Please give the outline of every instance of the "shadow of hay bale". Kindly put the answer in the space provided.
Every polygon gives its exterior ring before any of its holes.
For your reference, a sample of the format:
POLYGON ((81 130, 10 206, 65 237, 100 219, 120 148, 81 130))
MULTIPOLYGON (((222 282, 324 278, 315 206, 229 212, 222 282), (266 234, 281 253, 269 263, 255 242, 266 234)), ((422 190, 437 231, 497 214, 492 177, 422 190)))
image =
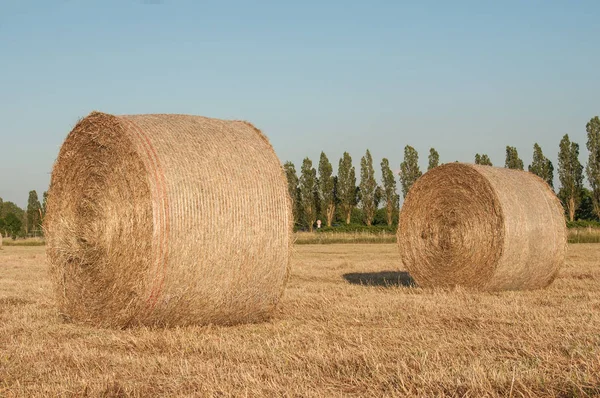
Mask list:
POLYGON ((368 286, 397 287, 401 286, 408 287, 415 287, 416 285, 414 280, 407 271, 382 271, 381 272, 361 273, 348 273, 343 275, 344 279, 348 282, 352 284, 368 286))

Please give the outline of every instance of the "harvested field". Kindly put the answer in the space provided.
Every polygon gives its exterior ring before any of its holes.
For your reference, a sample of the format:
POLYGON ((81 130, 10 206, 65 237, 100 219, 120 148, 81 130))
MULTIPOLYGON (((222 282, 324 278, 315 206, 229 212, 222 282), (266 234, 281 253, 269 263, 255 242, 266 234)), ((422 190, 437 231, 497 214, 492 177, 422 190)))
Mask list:
POLYGON ((342 245, 296 245, 290 282, 273 319, 266 323, 235 326, 184 327, 172 329, 135 328, 123 330, 100 329, 65 323, 57 316, 42 247, 4 247, 0 254, 0 396, 375 396, 600 396, 600 245, 581 244, 569 246, 566 265, 548 289, 522 292, 473 293, 461 289, 431 290, 412 287, 410 276, 394 267, 399 264, 396 244, 342 245))

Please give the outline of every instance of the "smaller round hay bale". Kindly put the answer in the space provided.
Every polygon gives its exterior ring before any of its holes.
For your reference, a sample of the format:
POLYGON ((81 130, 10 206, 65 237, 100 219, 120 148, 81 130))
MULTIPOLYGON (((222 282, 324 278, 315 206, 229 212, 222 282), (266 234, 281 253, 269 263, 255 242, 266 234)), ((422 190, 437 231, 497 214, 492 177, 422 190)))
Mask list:
POLYGON ((478 290, 526 290, 546 287, 552 282, 565 261, 567 234, 563 208, 553 191, 542 179, 529 172, 487 166, 453 163, 437 167, 422 176, 412 187, 402 208, 397 235, 402 262, 420 287, 443 287, 462 286, 478 290))

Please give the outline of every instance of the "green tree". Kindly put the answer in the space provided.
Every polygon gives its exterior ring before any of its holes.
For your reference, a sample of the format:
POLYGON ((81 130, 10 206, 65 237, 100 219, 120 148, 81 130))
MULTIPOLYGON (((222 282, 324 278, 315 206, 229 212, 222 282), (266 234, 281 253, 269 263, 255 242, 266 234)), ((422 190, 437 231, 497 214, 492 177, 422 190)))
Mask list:
POLYGON ((374 194, 375 214, 379 208, 379 204, 381 203, 383 196, 383 191, 381 187, 382 186, 376 185, 376 188, 374 194))
POLYGON ((313 196, 314 194, 314 200, 316 212, 316 219, 320 219, 323 218, 322 207, 322 203, 321 198, 319 193, 319 189, 320 181, 318 177, 316 177, 316 170, 315 172, 315 182, 313 196))
POLYGON ((507 146, 506 149, 506 154, 505 167, 511 169, 523 170, 524 166, 523 162, 519 157, 516 147, 507 146))
POLYGON ((322 205, 325 211, 326 223, 327 227, 331 227, 333 218, 334 218, 336 205, 335 190, 333 173, 331 164, 324 152, 321 152, 319 164, 319 179, 318 190, 322 205))
POLYGON ((360 185, 361 201, 364 218, 365 223, 369 226, 371 226, 377 208, 376 201, 376 194, 377 184, 375 178, 372 157, 369 150, 367 149, 366 154, 361 159, 361 176, 360 185))
MULTIPOLYGON (((26 212, 14 203, 9 201, 3 201, 0 210, 0 219, 4 219, 11 213, 20 220, 20 224, 19 222, 20 227, 18 231, 14 235, 20 235, 24 233, 24 225, 23 220, 26 219, 26 212)), ((5 233, 2 235, 10 236, 11 234, 5 229, 5 233)))
POLYGON ((584 187, 582 189, 581 202, 578 208, 575 213, 575 219, 579 220, 598 221, 599 219, 594 209, 593 202, 593 196, 592 191, 584 187))
POLYGON ((350 224, 352 212, 357 203, 357 193, 355 169, 352 165, 352 157, 345 151, 339 162, 337 185, 337 191, 342 211, 345 218, 346 224, 350 224))
POLYGON ((300 176, 299 183, 301 202, 303 212, 306 224, 311 232, 313 231, 313 227, 317 216, 317 208, 315 199, 316 185, 317 184, 316 177, 316 171, 312 166, 312 162, 308 157, 303 160, 300 176))
POLYGON ((428 171, 438 166, 439 166, 439 154, 434 148, 430 148, 430 152, 428 158, 429 163, 428 164, 428 171))
POLYGON ((475 164, 493 166, 493 165, 490 159, 487 154, 481 154, 483 155, 477 154, 475 156, 475 164))
POLYGON ((418 152, 412 147, 407 145, 404 150, 404 160, 400 166, 401 169, 399 174, 402 188, 403 197, 406 197, 409 191, 412 186, 422 174, 419 167, 418 162, 418 152))
POLYGON ((42 217, 41 210, 41 205, 38 198, 37 192, 34 190, 29 192, 28 204, 27 209, 27 228, 28 232, 36 232, 41 230, 41 221, 42 217))
POLYGON ((397 187, 394 174, 389 165, 389 162, 387 158, 383 158, 381 163, 382 177, 383 193, 382 198, 385 203, 386 217, 388 226, 391 226, 393 222, 393 216, 399 205, 399 196, 397 193, 397 187))
POLYGON ((43 215, 45 216, 46 212, 47 204, 47 199, 48 195, 47 191, 44 191, 43 193, 42 210, 43 215))
POLYGON ((582 195, 583 179, 583 167, 579 161, 579 144, 570 141, 568 134, 565 134, 560 143, 560 148, 558 156, 558 171, 561 187, 559 191, 559 196, 564 203, 569 220, 573 222, 575 213, 580 204, 582 195))
POLYGON ((3 222, 3 226, 6 235, 11 236, 14 240, 18 236, 22 229, 22 222, 20 218, 12 212, 10 212, 4 217, 3 222))
POLYGON ((294 164, 290 161, 286 161, 284 165, 284 169, 286 176, 288 184, 288 193, 292 201, 293 215, 295 225, 299 225, 301 218, 300 193, 299 195, 299 181, 294 164))
POLYGON ((528 171, 535 174, 541 178, 553 189, 554 168, 552 163, 549 159, 545 157, 540 146, 536 142, 534 145, 533 157, 532 164, 528 167, 528 171))
POLYGON ((586 173, 592 189, 592 197, 594 210, 599 217, 600 215, 600 118, 595 115, 586 126, 587 136, 587 148, 589 152, 589 157, 586 169, 586 173))

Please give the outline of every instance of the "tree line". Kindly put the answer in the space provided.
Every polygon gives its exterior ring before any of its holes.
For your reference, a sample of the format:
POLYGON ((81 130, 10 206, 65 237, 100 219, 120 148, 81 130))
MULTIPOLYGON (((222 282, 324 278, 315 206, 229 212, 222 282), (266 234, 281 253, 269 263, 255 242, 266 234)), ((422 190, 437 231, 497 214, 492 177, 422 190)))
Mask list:
MULTIPOLYGON (((293 215, 296 228, 312 231, 318 219, 323 220, 325 226, 359 224, 368 226, 383 225, 391 228, 397 224, 400 198, 397 192, 397 180, 386 157, 381 160, 381 182, 376 182, 372 157, 368 149, 360 161, 360 179, 357 184, 356 171, 349 153, 345 152, 338 162, 338 174, 333 176, 333 167, 325 153, 321 151, 318 168, 314 169, 312 160, 307 157, 303 160, 299 175, 294 164, 288 160, 284 164, 289 193, 293 203, 293 215)), ((568 134, 564 135, 559 144, 558 159, 558 178, 560 185, 557 194, 565 209, 565 216, 569 221, 580 220, 600 221, 600 119, 596 115, 586 124, 588 157, 585 171, 591 190, 583 186, 584 168, 579 159, 579 144, 571 141, 568 134)), ((419 165, 419 153, 408 144, 404 149, 404 157, 398 174, 401 193, 405 198, 414 182, 422 175, 419 165)), ((540 145, 534 143, 532 163, 528 167, 528 171, 539 176, 554 190, 554 165, 544 154, 540 145)), ((506 146, 505 168, 524 170, 524 163, 514 146, 506 146)), ((430 148, 428 156, 428 171, 439 165, 439 154, 435 148, 430 148)), ((475 164, 494 166, 488 155, 476 153, 474 160, 475 164)))
POLYGON ((34 190, 29 192, 27 209, 24 210, 14 203, 9 201, 4 201, 0 197, 0 231, 3 237, 9 236, 13 238, 29 236, 43 236, 42 224, 46 211, 47 192, 43 192, 43 199, 40 204, 38 193, 34 190))

